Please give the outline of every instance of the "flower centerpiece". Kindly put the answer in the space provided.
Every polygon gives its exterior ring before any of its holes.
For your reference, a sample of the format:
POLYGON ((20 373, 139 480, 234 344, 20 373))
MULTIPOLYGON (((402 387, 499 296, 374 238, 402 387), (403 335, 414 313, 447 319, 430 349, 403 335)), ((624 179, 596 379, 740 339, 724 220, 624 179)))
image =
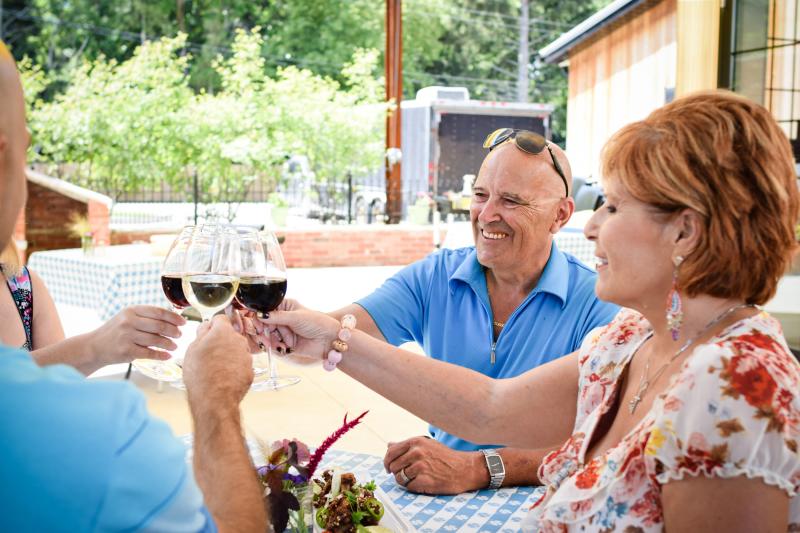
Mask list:
POLYGON ((368 411, 348 422, 346 414, 342 426, 325 439, 321 445, 312 453, 304 443, 296 439, 275 441, 270 447, 260 446, 268 463, 257 468, 257 474, 264 488, 264 497, 274 532, 288 530, 298 533, 307 533, 310 529, 312 515, 311 511, 312 487, 311 480, 324 455, 330 447, 352 428, 359 424, 368 411))

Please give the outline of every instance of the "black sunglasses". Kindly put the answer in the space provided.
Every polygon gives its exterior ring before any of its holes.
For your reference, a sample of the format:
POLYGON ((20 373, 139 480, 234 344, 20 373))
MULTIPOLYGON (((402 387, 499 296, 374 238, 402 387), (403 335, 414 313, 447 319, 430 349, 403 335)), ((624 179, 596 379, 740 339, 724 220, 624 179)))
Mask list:
POLYGON ((546 148, 550 155, 555 169, 561 178, 565 187, 566 195, 569 196, 569 189, 566 177, 547 140, 540 134, 526 130, 515 129, 511 128, 500 128, 489 134, 483 143, 483 147, 491 150, 510 139, 513 139, 517 148, 527 153, 535 155, 540 153, 546 148))

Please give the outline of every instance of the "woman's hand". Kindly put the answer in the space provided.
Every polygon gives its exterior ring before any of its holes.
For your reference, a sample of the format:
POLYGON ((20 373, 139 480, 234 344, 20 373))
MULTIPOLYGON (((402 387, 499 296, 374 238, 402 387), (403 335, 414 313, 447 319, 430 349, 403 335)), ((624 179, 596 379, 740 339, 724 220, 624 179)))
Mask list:
POLYGON ((268 317, 255 319, 262 324, 264 330, 272 333, 268 336, 262 334, 259 338, 270 342, 272 347, 280 354, 284 353, 289 355, 297 362, 321 361, 324 356, 331 348, 331 343, 336 337, 340 326, 337 320, 326 314, 310 310, 303 307, 294 300, 285 300, 279 309, 269 313, 268 317))
MULTIPOLYGON (((226 310, 226 314, 230 317, 235 329, 243 334, 247 340, 251 353, 261 352, 269 345, 280 355, 286 354, 289 347, 296 344, 295 335, 289 327, 283 326, 269 326, 257 317, 256 313, 248 310, 238 310, 230 306, 226 310)), ((275 311, 288 311, 307 310, 298 301, 285 298, 275 311)), ((318 357, 313 359, 298 357, 293 362, 304 364, 318 362, 318 357)))
POLYGON ((170 339, 180 337, 181 333, 178 328, 186 322, 180 315, 162 308, 148 305, 139 305, 124 309, 100 327, 86 335, 87 347, 95 362, 101 366, 118 363, 124 363, 141 358, 161 360, 170 359, 170 354, 166 351, 176 349, 177 345, 170 339))

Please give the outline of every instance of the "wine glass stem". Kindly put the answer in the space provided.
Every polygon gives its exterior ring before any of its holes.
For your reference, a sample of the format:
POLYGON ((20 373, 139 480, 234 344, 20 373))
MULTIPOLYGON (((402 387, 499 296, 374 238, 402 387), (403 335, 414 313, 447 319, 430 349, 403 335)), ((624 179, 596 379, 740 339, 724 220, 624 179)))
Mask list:
POLYGON ((272 353, 272 349, 270 344, 268 343, 266 347, 266 350, 269 368, 270 380, 274 382, 277 378, 277 373, 275 365, 273 364, 272 353))

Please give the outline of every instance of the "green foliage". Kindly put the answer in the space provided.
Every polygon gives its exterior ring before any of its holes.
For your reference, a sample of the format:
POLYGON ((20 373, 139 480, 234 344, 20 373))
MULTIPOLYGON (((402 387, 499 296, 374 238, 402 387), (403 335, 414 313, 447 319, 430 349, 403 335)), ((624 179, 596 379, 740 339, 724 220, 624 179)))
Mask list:
MULTIPOLYGON (((285 156, 299 152, 307 156, 320 177, 340 177, 349 171, 356 172, 379 165, 382 152, 381 126, 385 108, 376 97, 379 84, 365 73, 374 69, 377 52, 359 52, 347 70, 350 91, 344 91, 337 82, 294 67, 279 70, 275 77, 267 76, 261 52, 263 40, 257 28, 251 31, 238 30, 229 58, 217 57, 212 64, 222 87, 216 93, 194 92, 188 82, 192 56, 184 53, 186 35, 149 42, 137 48, 130 59, 120 62, 100 57, 92 61, 86 60, 64 73, 69 85, 49 102, 38 100, 31 106, 30 123, 39 151, 31 156, 39 161, 58 166, 76 181, 97 186, 110 196, 167 183, 175 190, 188 190, 194 173, 198 176, 205 202, 241 196, 256 179, 277 181, 285 156)), ((41 73, 33 68, 23 70, 26 79, 37 80, 41 73)))
MULTIPOLYGON (((171 59, 192 57, 181 71, 184 85, 199 94, 270 93, 276 83, 285 88, 303 81, 301 71, 321 81, 323 91, 330 95, 329 83, 337 82, 336 94, 347 93, 349 100, 376 102, 382 99, 380 78, 384 45, 385 0, 231 0, 221 3, 210 0, 69 0, 28 0, 29 9, 10 10, 10 31, 15 57, 29 56, 46 73, 48 85, 34 89, 48 102, 72 82, 72 75, 86 63, 122 64, 132 58, 138 46, 165 36, 186 35, 171 59), (261 37, 245 45, 237 35, 239 29, 261 37), (371 53, 371 61, 357 59, 371 53), (231 72, 233 58, 238 71, 231 72), (253 62, 243 63, 244 56, 253 62)), ((494 100, 516 99, 519 0, 404 0, 403 9, 404 95, 411 99, 419 88, 432 84, 467 87, 474 98, 494 100)), ((555 141, 562 142, 566 135, 567 72, 556 65, 545 65, 534 59, 537 51, 601 7, 610 0, 539 0, 530 2, 530 101, 555 104, 556 110, 551 121, 555 141)), ((332 151, 318 145, 315 168, 328 166, 323 157, 332 151)), ((241 138, 230 149, 249 151, 241 138)), ((286 116, 294 117, 299 113, 291 110, 286 116)))

